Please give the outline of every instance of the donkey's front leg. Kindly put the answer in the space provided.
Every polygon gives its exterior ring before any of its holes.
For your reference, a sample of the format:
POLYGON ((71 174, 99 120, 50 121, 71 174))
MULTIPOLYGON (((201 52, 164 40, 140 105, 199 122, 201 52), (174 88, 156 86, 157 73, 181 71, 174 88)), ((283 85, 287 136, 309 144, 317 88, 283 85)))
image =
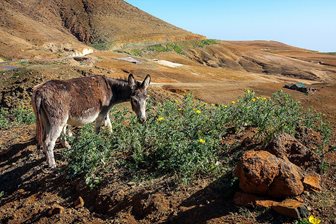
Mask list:
POLYGON ((103 125, 107 127, 108 127, 109 131, 112 132, 112 127, 110 119, 108 114, 102 114, 101 116, 100 114, 96 120, 95 127, 96 133, 99 133, 101 128, 101 125, 105 124, 103 125))
POLYGON ((72 135, 72 133, 70 129, 67 129, 68 125, 65 125, 62 132, 61 138, 61 142, 62 146, 68 149, 71 149, 71 147, 67 140, 67 137, 71 137, 72 135))
POLYGON ((99 115, 96 120, 95 123, 95 130, 97 134, 100 132, 101 126, 104 120, 104 116, 100 115, 99 115))
POLYGON ((109 132, 113 133, 112 132, 112 126, 111 121, 108 113, 105 118, 104 125, 104 126, 108 128, 109 132))

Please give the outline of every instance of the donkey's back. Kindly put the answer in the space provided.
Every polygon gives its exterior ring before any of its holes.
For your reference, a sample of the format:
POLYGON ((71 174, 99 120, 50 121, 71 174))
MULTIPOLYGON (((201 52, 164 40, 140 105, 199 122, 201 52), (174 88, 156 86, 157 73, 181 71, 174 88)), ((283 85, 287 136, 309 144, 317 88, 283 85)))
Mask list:
MULTIPOLYGON (((82 118, 84 119, 98 112, 102 108, 100 107, 108 106, 111 96, 111 90, 105 77, 101 76, 92 76, 90 77, 77 78, 63 81, 61 80, 52 80, 35 87, 33 93, 33 101, 38 102, 43 102, 43 110, 52 118, 59 119, 64 118, 64 116, 68 117, 70 120, 82 118)), ((42 105, 36 105, 37 107, 42 105)))

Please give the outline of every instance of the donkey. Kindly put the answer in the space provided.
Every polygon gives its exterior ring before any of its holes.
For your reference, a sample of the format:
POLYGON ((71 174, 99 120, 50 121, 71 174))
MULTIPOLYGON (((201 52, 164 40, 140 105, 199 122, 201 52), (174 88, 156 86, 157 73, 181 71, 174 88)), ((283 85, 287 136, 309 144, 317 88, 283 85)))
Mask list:
MULTIPOLYGON (((52 80, 34 87, 32 98, 32 104, 36 118, 36 134, 38 147, 42 147, 47 159, 48 164, 50 168, 56 168, 56 164, 53 151, 55 146, 55 143, 62 133, 66 134, 66 128, 67 124, 74 126, 81 126, 95 121, 95 129, 98 134, 102 125, 107 126, 111 132, 112 128, 109 116, 109 112, 113 105, 131 100, 132 109, 136 114, 140 122, 144 123, 146 120, 146 109, 147 89, 150 84, 151 78, 148 74, 142 83, 135 80, 131 73, 126 80, 113 79, 98 75, 72 79, 64 81, 58 80, 52 80)), ((62 144, 69 147, 65 139, 62 139, 62 144)))

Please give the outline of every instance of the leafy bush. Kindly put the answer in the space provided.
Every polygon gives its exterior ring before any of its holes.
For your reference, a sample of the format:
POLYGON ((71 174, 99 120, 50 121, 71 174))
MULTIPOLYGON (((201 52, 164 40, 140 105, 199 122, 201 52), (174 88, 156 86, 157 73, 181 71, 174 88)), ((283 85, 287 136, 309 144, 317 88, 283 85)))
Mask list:
POLYGON ((221 144, 222 139, 227 134, 229 129, 239 132, 248 127, 257 127, 259 139, 266 143, 277 135, 284 132, 294 135, 298 127, 306 126, 322 133, 327 144, 331 131, 327 124, 323 121, 322 116, 311 111, 307 111, 296 101, 287 94, 281 91, 273 94, 271 98, 260 97, 248 89, 245 95, 227 105, 211 105, 196 100, 190 95, 186 96, 181 102, 169 100, 162 103, 149 102, 148 109, 148 119, 145 125, 140 124, 134 114, 126 110, 114 109, 111 113, 113 130, 112 134, 106 133, 96 135, 90 126, 83 128, 77 138, 72 141, 72 148, 67 154, 69 162, 69 171, 72 176, 84 175, 88 185, 93 186, 102 179, 102 175, 112 168, 120 167, 138 175, 147 175, 158 176, 175 174, 180 177, 186 179, 202 176, 215 176, 225 169, 227 165, 222 156, 226 149, 225 145, 221 144))
POLYGON ((329 142, 331 135, 331 130, 328 123, 324 122, 321 114, 316 113, 309 110, 304 109, 300 103, 292 98, 290 95, 280 91, 274 93, 270 99, 263 97, 257 97, 253 91, 247 90, 244 96, 240 98, 237 102, 232 101, 231 112, 233 117, 232 121, 235 128, 239 130, 240 129, 248 126, 257 127, 259 131, 259 136, 266 143, 277 135, 284 132, 293 135, 295 134, 297 128, 300 126, 311 128, 319 132, 323 135, 325 143, 329 142))
POLYGON ((90 187, 94 187, 101 182, 102 175, 105 171, 113 150, 112 149, 112 143, 109 139, 107 134, 104 132, 100 134, 95 134, 94 128, 90 124, 81 129, 80 134, 80 138, 72 139, 71 143, 73 147, 72 149, 65 152, 65 154, 69 161, 68 170, 71 176, 85 175, 85 180, 86 184, 90 187))
POLYGON ((6 129, 12 126, 14 126, 22 124, 31 124, 35 122, 35 116, 32 110, 31 109, 21 108, 17 108, 10 110, 3 108, 1 109, 0 110, 0 129, 6 129))

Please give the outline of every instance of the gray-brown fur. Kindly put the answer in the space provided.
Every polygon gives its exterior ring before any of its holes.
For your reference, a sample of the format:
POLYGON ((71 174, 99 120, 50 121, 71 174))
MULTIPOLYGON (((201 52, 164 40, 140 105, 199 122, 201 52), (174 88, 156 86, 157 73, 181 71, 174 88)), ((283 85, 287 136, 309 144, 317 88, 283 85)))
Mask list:
MULTIPOLYGON (((47 157, 48 163, 50 167, 56 167, 53 150, 56 141, 62 133, 66 134, 66 128, 67 124, 75 126, 80 126, 95 121, 96 123, 96 130, 98 133, 102 124, 112 129, 108 113, 112 106, 118 103, 125 102, 130 100, 134 111, 137 115, 140 121, 144 122, 146 118, 145 110, 147 94, 147 89, 150 83, 150 76, 147 76, 142 83, 135 81, 134 77, 130 75, 127 81, 107 78, 103 76, 95 76, 72 79, 63 81, 57 80, 52 80, 45 83, 34 87, 32 99, 32 103, 37 120, 36 124, 36 128, 38 144, 41 145, 47 157)), ((63 145, 70 147, 64 138, 63 145)))

